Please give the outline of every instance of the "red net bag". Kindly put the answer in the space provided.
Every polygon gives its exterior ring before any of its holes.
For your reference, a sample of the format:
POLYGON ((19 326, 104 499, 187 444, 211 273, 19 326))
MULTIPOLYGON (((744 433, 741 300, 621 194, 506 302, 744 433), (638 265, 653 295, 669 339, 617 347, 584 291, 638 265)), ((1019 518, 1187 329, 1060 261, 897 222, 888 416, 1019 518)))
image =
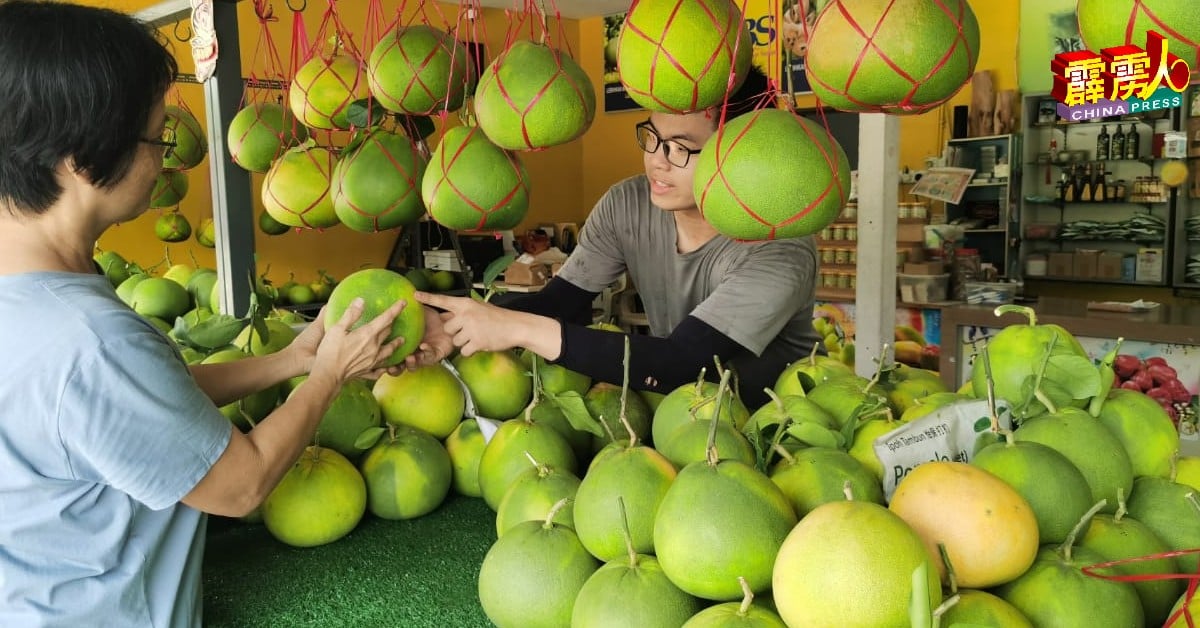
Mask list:
POLYGON ((528 209, 530 188, 528 173, 517 154, 503 149, 492 143, 479 127, 461 126, 447 130, 433 153, 421 186, 422 198, 432 218, 447 228, 459 230, 477 229, 510 230, 522 221, 528 209))
POLYGON ((450 33, 450 26, 438 3, 422 1, 407 21, 401 21, 403 6, 397 12, 397 23, 374 45, 367 63, 367 78, 371 94, 384 108, 395 113, 411 115, 433 115, 456 111, 461 107, 477 76, 467 46, 450 33))
POLYGON ((208 153, 208 144, 204 128, 178 92, 178 84, 171 88, 171 102, 165 108, 166 121, 164 129, 164 137, 175 143, 174 147, 163 155, 163 169, 175 171, 191 169, 200 164, 208 153))
POLYGON ((814 94, 826 105, 842 111, 918 114, 939 106, 955 94, 972 77, 978 57, 980 42, 979 26, 967 0, 834 0, 820 13, 809 35, 805 71, 814 94))
POLYGON ((361 54, 339 16, 336 7, 337 0, 329 0, 328 7, 313 39, 314 45, 308 52, 304 61, 297 69, 289 90, 289 105, 297 119, 309 127, 327 130, 346 130, 352 127, 349 117, 351 103, 366 98, 368 92, 361 54), (325 43, 332 35, 334 44, 328 48, 325 43))
POLYGON ((186 195, 189 187, 189 183, 186 173, 182 171, 161 171, 157 177, 151 195, 150 208, 160 208, 177 206, 186 195))
POLYGON ((330 178, 337 156, 327 148, 316 146, 310 141, 289 150, 276 160, 266 175, 262 187, 262 202, 267 213, 278 222, 290 227, 303 228, 326 228, 338 224, 339 220, 334 210, 330 190, 330 178))

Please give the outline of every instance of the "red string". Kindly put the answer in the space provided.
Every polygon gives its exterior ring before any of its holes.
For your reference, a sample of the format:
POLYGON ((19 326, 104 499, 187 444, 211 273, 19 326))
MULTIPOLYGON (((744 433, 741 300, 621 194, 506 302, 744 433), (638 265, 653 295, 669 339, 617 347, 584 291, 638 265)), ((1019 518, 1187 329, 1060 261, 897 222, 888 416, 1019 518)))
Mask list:
MULTIPOLYGON (((329 194, 329 185, 322 186, 322 193, 298 211, 290 207, 276 193, 276 187, 274 181, 279 171, 273 168, 263 184, 265 193, 283 210, 293 215, 302 223, 303 227, 311 229, 315 228, 322 229, 330 225, 315 225, 309 222, 308 214, 325 201, 329 194)), ((334 154, 322 147, 303 151, 304 157, 323 177, 328 184, 334 163, 334 154), (319 160, 315 154, 319 152, 323 155, 324 160, 319 160)))
POLYGON ((1181 608, 1173 613, 1165 622, 1163 626, 1170 626, 1182 617, 1190 628, 1196 628, 1189 607, 1196 594, 1197 589, 1200 582, 1200 570, 1193 574, 1177 573, 1157 574, 1109 575, 1098 573, 1098 571, 1113 567, 1132 563, 1168 559, 1172 559, 1179 556, 1200 555, 1200 549, 1189 549, 1172 551, 1125 559, 1110 561, 1082 567, 1081 572, 1089 576, 1107 580, 1122 582, 1138 582, 1177 579, 1186 579, 1188 584, 1181 608))
MULTIPOLYGON (((487 227, 487 223, 492 214, 502 209, 512 201, 518 193, 528 188, 523 169, 517 155, 509 151, 494 147, 504 154, 517 178, 513 186, 504 196, 489 207, 485 207, 471 198, 449 178, 449 174, 455 163, 478 134, 482 135, 482 131, 477 127, 473 127, 468 130, 467 135, 459 144, 447 160, 447 151, 440 151, 439 168, 439 178, 433 187, 435 196, 443 184, 450 187, 461 201, 480 215, 473 229, 483 229, 487 227)), ((490 145, 490 141, 484 136, 479 140, 490 145)))
MULTIPOLYGON (((367 136, 362 145, 346 158, 347 162, 341 167, 340 172, 343 180, 362 154, 368 142, 372 143, 391 165, 393 170, 403 181, 405 185, 403 194, 393 199, 384 208, 365 209, 348 197, 344 183, 338 187, 337 195, 334 200, 335 208, 340 201, 357 214, 370 219, 373 231, 378 232, 390 227, 381 228, 380 220, 387 216, 418 193, 419 185, 414 172, 410 172, 406 164, 401 164, 388 148, 381 142, 376 131, 367 136)), ((415 148, 411 142, 406 142, 413 154, 413 165, 419 163, 415 148)), ((394 179, 388 183, 395 186, 394 179)))

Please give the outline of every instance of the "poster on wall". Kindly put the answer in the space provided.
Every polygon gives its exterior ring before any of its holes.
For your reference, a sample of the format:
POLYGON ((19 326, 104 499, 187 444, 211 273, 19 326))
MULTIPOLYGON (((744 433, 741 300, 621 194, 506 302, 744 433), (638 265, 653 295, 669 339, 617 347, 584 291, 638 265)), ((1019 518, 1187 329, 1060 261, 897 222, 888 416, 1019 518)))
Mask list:
POLYGON ((784 0, 780 31, 782 39, 781 55, 781 74, 782 87, 786 92, 790 87, 792 94, 811 94, 812 90, 805 72, 805 62, 807 53, 808 35, 811 31, 819 14, 831 0, 784 0))
POLYGON ((627 111, 641 109, 640 105, 630 98, 621 82, 617 64, 617 52, 621 30, 624 22, 625 12, 604 17, 603 22, 603 42, 604 72, 603 77, 604 111, 608 112, 627 111))
POLYGON ((1020 24, 1018 46, 1018 80, 1020 91, 1027 94, 1050 92, 1052 87, 1051 61, 1056 54, 1084 50, 1084 45, 1079 32, 1075 8, 1077 0, 1042 0, 1038 2, 1020 2, 1020 24))

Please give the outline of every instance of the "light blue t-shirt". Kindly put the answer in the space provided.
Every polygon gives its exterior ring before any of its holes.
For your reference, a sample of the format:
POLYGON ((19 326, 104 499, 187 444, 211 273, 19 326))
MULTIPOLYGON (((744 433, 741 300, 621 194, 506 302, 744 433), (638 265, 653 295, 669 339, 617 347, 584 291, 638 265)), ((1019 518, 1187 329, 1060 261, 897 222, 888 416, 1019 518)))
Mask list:
POLYGON ((224 451, 231 436, 231 425, 197 386, 170 340, 121 302, 104 276, 66 273, 30 273, 0 277, 0 626, 152 626, 157 627, 200 626, 201 571, 206 515, 179 503, 198 483, 224 451))

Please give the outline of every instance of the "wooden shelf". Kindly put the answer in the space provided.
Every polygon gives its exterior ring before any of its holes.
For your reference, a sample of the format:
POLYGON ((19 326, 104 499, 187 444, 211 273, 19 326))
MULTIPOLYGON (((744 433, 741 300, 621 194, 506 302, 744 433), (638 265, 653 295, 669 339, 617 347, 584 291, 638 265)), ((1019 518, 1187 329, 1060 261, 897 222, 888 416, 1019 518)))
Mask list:
POLYGON ((1023 278, 1027 282, 1061 282, 1084 283, 1116 285, 1138 286, 1153 287, 1167 287, 1167 282, 1128 281, 1117 279, 1083 278, 1073 277, 1056 277, 1044 276, 1040 277, 1026 276, 1023 278))
POLYGON ((814 290, 816 300, 837 301, 854 301, 856 297, 856 289, 848 289, 819 287, 814 290))

